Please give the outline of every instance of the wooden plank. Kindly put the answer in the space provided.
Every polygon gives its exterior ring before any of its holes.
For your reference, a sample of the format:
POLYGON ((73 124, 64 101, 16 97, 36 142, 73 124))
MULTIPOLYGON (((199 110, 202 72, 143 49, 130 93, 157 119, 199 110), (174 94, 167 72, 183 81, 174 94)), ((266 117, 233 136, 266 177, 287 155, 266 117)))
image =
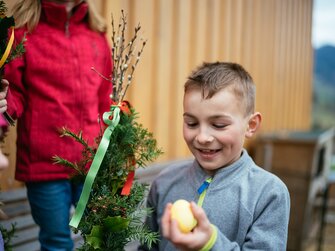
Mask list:
POLYGON ((21 216, 13 218, 8 219, 3 221, 1 221, 1 224, 4 228, 8 229, 12 226, 11 225, 15 223, 16 228, 19 229, 30 227, 35 225, 35 223, 32 217, 28 211, 29 214, 28 214, 21 216))
POLYGON ((13 249, 13 251, 39 251, 40 249, 40 245, 38 241, 33 241, 35 242, 31 242, 23 244, 19 246, 15 246, 13 249))
POLYGON ((4 203, 10 203, 10 202, 19 200, 27 198, 26 197, 26 188, 24 187, 22 188, 21 188, 10 190, 5 192, 1 192, 0 195, 0 201, 4 203))
POLYGON ((19 201, 14 203, 8 204, 6 204, 1 208, 6 215, 10 218, 12 218, 19 215, 23 215, 29 213, 30 213, 30 206, 28 201, 26 200, 22 200, 24 201, 19 201))
POLYGON ((35 226, 26 229, 20 230, 22 229, 17 229, 17 230, 13 239, 12 238, 12 243, 13 247, 18 246, 22 245, 20 244, 25 244, 25 243, 38 241, 38 238, 39 228, 36 224, 35 226))

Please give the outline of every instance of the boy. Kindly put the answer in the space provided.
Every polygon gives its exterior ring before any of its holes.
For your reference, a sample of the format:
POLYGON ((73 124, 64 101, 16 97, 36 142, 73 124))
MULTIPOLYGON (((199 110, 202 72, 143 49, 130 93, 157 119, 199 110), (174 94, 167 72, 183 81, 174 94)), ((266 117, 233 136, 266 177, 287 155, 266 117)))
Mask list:
MULTIPOLYGON (((163 238, 150 250, 211 250, 215 251, 242 250, 286 250, 290 203, 289 193, 286 186, 279 178, 256 165, 243 147, 245 138, 251 138, 260 126, 262 115, 258 112, 254 112, 255 88, 252 78, 240 65, 233 63, 218 62, 216 63, 205 63, 194 71, 189 77, 184 88, 184 114, 183 133, 184 139, 195 158, 193 163, 174 165, 164 170, 152 184, 148 198, 148 206, 153 208, 153 213, 147 220, 148 226, 155 231, 159 231, 163 238), (191 209, 197 221, 195 228, 189 233, 183 233, 179 230, 177 222, 170 217, 171 203, 179 199, 184 199, 191 202, 191 209)), ((144 246, 138 250, 147 250, 144 246)))

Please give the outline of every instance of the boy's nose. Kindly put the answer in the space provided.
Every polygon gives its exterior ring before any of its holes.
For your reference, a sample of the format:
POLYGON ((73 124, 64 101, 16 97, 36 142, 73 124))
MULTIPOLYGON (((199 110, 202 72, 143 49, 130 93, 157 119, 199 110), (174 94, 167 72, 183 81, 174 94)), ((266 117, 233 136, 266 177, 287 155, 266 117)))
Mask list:
POLYGON ((206 131, 205 130, 201 130, 196 137, 196 141, 200 144, 206 144, 211 143, 214 139, 214 137, 206 131))

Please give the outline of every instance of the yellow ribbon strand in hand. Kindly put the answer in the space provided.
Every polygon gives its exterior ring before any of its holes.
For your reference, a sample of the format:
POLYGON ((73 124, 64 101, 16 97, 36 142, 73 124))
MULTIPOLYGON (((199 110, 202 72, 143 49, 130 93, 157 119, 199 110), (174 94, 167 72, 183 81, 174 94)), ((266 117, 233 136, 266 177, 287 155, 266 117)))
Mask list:
POLYGON ((8 43, 4 53, 1 58, 0 63, 0 68, 2 68, 2 67, 5 63, 10 53, 14 40, 14 27, 11 27, 12 31, 11 36, 8 43))

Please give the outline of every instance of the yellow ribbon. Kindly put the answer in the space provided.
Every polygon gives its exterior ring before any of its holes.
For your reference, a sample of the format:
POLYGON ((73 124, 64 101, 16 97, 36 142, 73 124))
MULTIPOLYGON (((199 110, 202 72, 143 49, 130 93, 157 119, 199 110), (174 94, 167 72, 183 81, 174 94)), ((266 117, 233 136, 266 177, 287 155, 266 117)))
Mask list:
POLYGON ((0 69, 3 66, 9 55, 14 41, 14 27, 11 27, 12 31, 11 36, 8 43, 4 53, 0 61, 0 69))

